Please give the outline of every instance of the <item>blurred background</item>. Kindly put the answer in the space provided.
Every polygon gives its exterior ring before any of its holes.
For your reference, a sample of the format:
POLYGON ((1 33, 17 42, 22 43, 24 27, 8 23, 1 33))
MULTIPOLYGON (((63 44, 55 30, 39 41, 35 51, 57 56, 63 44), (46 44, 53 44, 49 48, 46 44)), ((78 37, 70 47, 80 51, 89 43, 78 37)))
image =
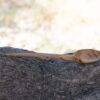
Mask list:
POLYGON ((13 47, 26 49, 40 52, 57 53, 65 53, 80 49, 87 48, 97 49, 100 50, 100 11, 100 0, 0 0, 0 47, 7 46, 11 46, 13 47))

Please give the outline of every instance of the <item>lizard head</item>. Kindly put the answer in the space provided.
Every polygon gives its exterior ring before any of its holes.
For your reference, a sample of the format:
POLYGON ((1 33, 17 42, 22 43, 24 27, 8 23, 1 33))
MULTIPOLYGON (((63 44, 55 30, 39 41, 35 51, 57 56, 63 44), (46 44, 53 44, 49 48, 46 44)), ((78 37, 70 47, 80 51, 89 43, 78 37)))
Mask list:
POLYGON ((75 58, 81 62, 82 63, 92 63, 98 61, 100 58, 100 51, 91 49, 81 49, 83 50, 79 50, 74 53, 75 58))

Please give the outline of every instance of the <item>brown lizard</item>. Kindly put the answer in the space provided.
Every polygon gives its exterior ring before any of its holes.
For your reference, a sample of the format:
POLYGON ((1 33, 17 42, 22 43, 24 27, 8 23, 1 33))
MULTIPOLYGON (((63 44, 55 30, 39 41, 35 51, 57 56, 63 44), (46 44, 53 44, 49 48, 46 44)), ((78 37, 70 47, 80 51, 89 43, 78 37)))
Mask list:
POLYGON ((15 57, 32 58, 36 58, 49 59, 62 59, 63 60, 76 62, 81 63, 92 63, 98 61, 100 58, 100 51, 91 49, 82 49, 80 50, 79 50, 70 55, 60 54, 55 54, 41 53, 9 53, 5 54, 6 56, 15 57))

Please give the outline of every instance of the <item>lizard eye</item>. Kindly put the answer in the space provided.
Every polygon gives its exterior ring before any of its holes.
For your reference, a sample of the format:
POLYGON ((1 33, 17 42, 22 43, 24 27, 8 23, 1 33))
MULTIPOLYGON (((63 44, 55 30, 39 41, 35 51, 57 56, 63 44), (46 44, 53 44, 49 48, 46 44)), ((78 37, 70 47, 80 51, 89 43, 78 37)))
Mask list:
POLYGON ((79 63, 82 63, 82 60, 78 58, 75 57, 75 61, 79 63))

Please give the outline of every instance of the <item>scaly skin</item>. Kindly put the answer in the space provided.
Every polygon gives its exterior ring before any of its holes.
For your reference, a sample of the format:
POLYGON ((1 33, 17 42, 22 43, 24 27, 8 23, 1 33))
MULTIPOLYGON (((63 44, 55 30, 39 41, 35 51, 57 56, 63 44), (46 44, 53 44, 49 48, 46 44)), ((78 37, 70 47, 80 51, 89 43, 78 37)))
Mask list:
POLYGON ((60 59, 68 61, 76 62, 81 63, 93 63, 99 60, 100 58, 100 51, 95 50, 91 49, 82 49, 80 50, 79 50, 75 52, 71 55, 58 54, 54 54, 42 53, 9 53, 5 54, 6 56, 13 57, 20 57, 23 58, 21 57, 26 58, 35 58, 50 59, 60 59))

